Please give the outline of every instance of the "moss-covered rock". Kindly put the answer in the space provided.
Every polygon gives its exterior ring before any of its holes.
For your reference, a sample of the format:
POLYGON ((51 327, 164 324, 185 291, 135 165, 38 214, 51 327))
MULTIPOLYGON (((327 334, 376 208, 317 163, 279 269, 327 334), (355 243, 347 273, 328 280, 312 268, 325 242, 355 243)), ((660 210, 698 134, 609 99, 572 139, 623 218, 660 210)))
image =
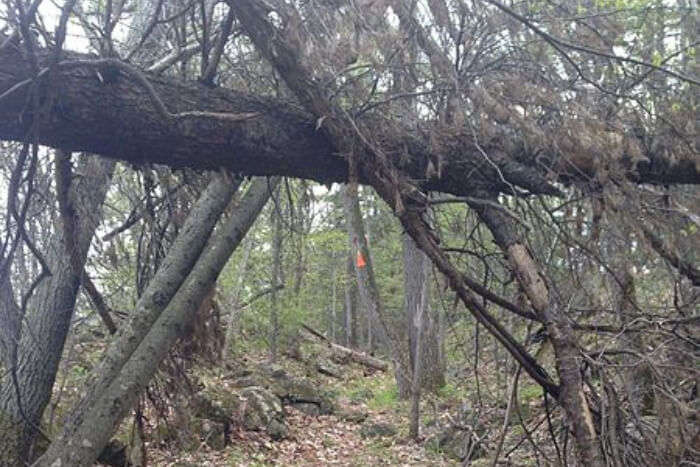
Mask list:
POLYGON ((246 430, 257 431, 265 431, 274 439, 280 439, 286 436, 287 430, 284 420, 284 414, 281 401, 273 392, 261 386, 249 386, 239 390, 207 388, 198 394, 193 400, 193 410, 195 417, 222 424, 225 429, 228 423, 241 424, 246 430))
POLYGON ((313 404, 317 406, 319 414, 328 414, 333 413, 334 407, 332 395, 329 392, 321 390, 317 386, 305 379, 295 378, 287 374, 282 368, 271 365, 261 368, 260 379, 263 380, 266 387, 286 404, 313 404))
POLYGON ((284 413, 280 400, 276 395, 264 388, 256 386, 246 388, 241 392, 241 396, 245 401, 243 413, 243 425, 246 429, 251 430, 265 431, 274 439, 279 439, 284 438, 287 434, 287 429, 284 423, 284 413))
POLYGON ((367 419, 368 415, 367 411, 359 408, 358 409, 346 407, 337 411, 337 417, 342 420, 353 423, 362 423, 367 419))
POLYGON ((392 425, 387 423, 380 422, 376 423, 367 424, 363 425, 360 430, 360 435, 365 438, 382 437, 394 436, 397 432, 396 428, 392 425))

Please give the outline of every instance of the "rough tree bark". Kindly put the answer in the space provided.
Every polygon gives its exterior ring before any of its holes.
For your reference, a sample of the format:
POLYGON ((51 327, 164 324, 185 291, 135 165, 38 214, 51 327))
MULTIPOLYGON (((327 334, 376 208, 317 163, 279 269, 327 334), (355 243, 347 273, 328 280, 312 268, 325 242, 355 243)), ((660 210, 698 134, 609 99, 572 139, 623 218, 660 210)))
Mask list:
POLYGON ((416 368, 417 356, 420 355, 422 371, 419 377, 420 388, 429 391, 435 390, 445 384, 444 371, 444 364, 440 359, 439 323, 430 304, 430 260, 416 245, 409 235, 403 234, 404 277, 404 289, 406 320, 409 326, 408 333, 411 368, 416 368), (420 341, 422 350, 417 349, 420 341))
POLYGON ((358 294, 362 305, 361 309, 365 309, 367 326, 367 350, 373 352, 376 345, 375 339, 379 330, 374 329, 378 322, 378 315, 381 311, 381 301, 373 270, 371 254, 368 244, 360 207, 357 184, 350 183, 343 188, 343 198, 350 252, 350 262, 353 274, 355 275, 358 294), (359 254, 365 260, 366 266, 362 267, 357 264, 359 254))
MULTIPOLYGON (((284 111, 286 107, 258 101, 234 93, 214 92, 187 85, 149 78, 170 111, 211 110, 241 115, 259 112, 256 116, 235 121, 218 119, 193 119, 176 123, 165 120, 151 107, 146 93, 120 71, 111 69, 114 80, 103 84, 93 76, 94 67, 63 69, 60 82, 50 84, 59 86, 62 97, 41 132, 44 144, 55 145, 71 142, 71 148, 86 149, 134 161, 149 159, 174 165, 209 166, 225 165, 249 173, 280 173, 325 181, 347 179, 346 163, 330 154, 338 148, 348 150, 355 145, 347 143, 351 138, 321 94, 313 90, 313 80, 299 68, 295 53, 285 46, 275 50, 268 42, 280 38, 268 31, 254 14, 256 6, 244 1, 233 5, 259 50, 274 64, 312 115, 284 111), (313 130, 321 117, 325 118, 320 131, 313 130), (123 143, 126 150, 121 155, 118 143, 123 143), (104 106, 93 106, 95 101, 106 102, 104 106), (125 121, 134 125, 121 125, 125 121)), ((368 170, 360 172, 360 181, 371 183, 396 210, 405 228, 448 278, 452 286, 479 320, 516 356, 530 374, 551 393, 560 397, 571 423, 580 426, 575 432, 579 449, 591 448, 589 458, 594 465, 600 461, 585 399, 581 390, 577 351, 573 335, 540 275, 536 264, 522 242, 503 236, 499 244, 507 253, 523 287, 554 342, 559 344, 558 368, 562 382, 568 384, 568 389, 560 391, 516 343, 485 312, 471 296, 466 280, 447 260, 416 212, 405 209, 405 193, 395 193, 396 188, 368 170)), ((499 176, 482 164, 480 156, 469 147, 446 150, 446 177, 422 185, 435 190, 463 194, 472 194, 485 188, 494 191, 502 190, 499 176)), ((20 139, 30 118, 18 119, 24 105, 28 85, 18 85, 12 93, 5 92, 27 78, 20 55, 11 46, 0 53, 0 139, 20 139)), ((700 183, 698 168, 692 161, 671 162, 660 152, 644 154, 650 159, 629 174, 633 180, 656 183, 700 183)), ((413 178, 422 178, 427 158, 411 141, 408 163, 397 162, 398 168, 413 178)), ((546 184, 515 182, 535 193, 547 192, 546 184)), ((522 154, 520 160, 533 161, 535 155, 522 154)), ((495 236, 503 227, 490 223, 495 236)), ((405 138, 396 138, 397 147, 403 147, 405 138)), ((383 178, 391 175, 382 167, 380 173, 383 178)), ((485 151, 492 153, 502 149, 486 147, 485 151)), ((515 181, 505 170, 504 177, 515 181)), ((512 146, 522 148, 516 141, 512 146)))
MULTIPOLYGON (((86 391, 74 408, 72 413, 79 413, 92 405, 95 401, 113 382, 122 367, 129 359, 183 282, 199 257, 219 217, 229 203, 239 184, 224 175, 217 175, 209 184, 191 210, 170 250, 173 254, 168 254, 141 297, 128 321, 123 323, 100 362, 95 368, 85 385, 86 391)), ((76 420, 74 416, 67 421, 67 425, 76 420)))
POLYGON ((414 439, 418 439, 419 433, 420 400, 424 373, 424 369, 429 367, 424 364, 424 351, 427 347, 425 342, 432 327, 428 316, 429 310, 429 285, 427 280, 428 268, 428 260, 408 235, 404 234, 403 239, 404 261, 404 278, 406 319, 408 324, 409 350, 412 371, 410 392, 411 400, 411 407, 409 431, 409 436, 414 439))
POLYGON ((577 457, 582 464, 588 466, 603 466, 605 463, 591 410, 584 391, 582 356, 572 327, 556 298, 551 292, 546 278, 524 242, 517 236, 513 219, 500 210, 486 204, 471 204, 472 207, 492 232, 496 242, 506 255, 519 283, 546 329, 554 350, 560 390, 558 400, 566 414, 570 428, 576 441, 577 457))
MULTIPOLYGON (((88 466, 92 464, 117 428, 121 420, 130 410, 156 371, 160 362, 180 336, 202 300, 214 285, 220 272, 255 220, 269 198, 270 190, 277 182, 258 178, 238 204, 235 212, 213 237, 165 308, 146 330, 137 332, 142 335, 139 344, 123 362, 107 379, 111 382, 92 399, 89 405, 79 405, 62 431, 39 460, 36 466, 88 466)), ((135 331, 130 327, 131 331, 120 332, 122 340, 133 342, 135 331)), ((179 249, 172 248, 168 256, 181 256, 186 245, 181 244, 179 249)), ((142 309, 140 313, 147 314, 147 310, 142 309)))
POLYGON ((19 339, 21 323, 21 309, 15 299, 15 293, 10 278, 10 274, 2 274, 0 277, 0 360, 5 368, 12 368, 14 364, 16 345, 19 339))
MULTIPOLYGON (((47 117, 38 128, 39 143, 68 150, 86 151, 138 164, 147 162, 202 169, 225 167, 233 171, 254 175, 280 175, 312 179, 325 183, 348 180, 348 166, 325 131, 315 131, 318 118, 284 102, 229 90, 215 89, 193 82, 184 83, 147 74, 143 74, 169 112, 204 111, 229 114, 226 118, 190 116, 172 120, 157 112, 149 93, 124 71, 108 60, 99 61, 88 55, 66 53, 57 78, 50 81, 46 73, 40 79, 40 98, 50 88, 56 89, 57 101, 47 111, 47 117)), ((535 193, 556 193, 543 174, 532 169, 546 153, 538 149, 529 154, 517 139, 504 146, 485 145, 479 148, 460 140, 455 142, 445 141, 440 156, 443 163, 442 178, 434 177, 419 184, 424 189, 463 195, 486 191, 503 191, 510 193, 511 185, 502 182, 502 177, 535 193), (482 157, 480 150, 504 156, 497 169, 482 157), (516 148, 511 155, 505 148, 516 148)), ((34 113, 25 106, 32 79, 21 53, 22 47, 16 45, 0 50, 0 139, 23 141, 34 113)), ((700 183, 700 168, 691 160, 674 161, 666 155, 663 145, 641 144, 646 148, 659 147, 659 151, 644 153, 648 160, 627 173, 633 180, 649 183, 700 183)), ((387 134, 385 138, 391 145, 392 163, 415 180, 423 180, 432 155, 428 143, 411 136, 411 131, 395 135, 387 134)), ((37 50, 40 67, 49 59, 50 51, 37 50)), ((577 170, 570 170, 565 175, 566 179, 589 176, 577 170)), ((555 161, 567 158, 552 148, 548 157, 555 161)), ((368 184, 368 174, 359 173, 359 182, 368 184)))
POLYGON ((269 343, 269 357, 271 362, 276 362, 278 354, 279 334, 280 334, 279 323, 279 295, 278 290, 281 283, 282 263, 282 216, 280 202, 280 190, 277 189, 275 195, 275 205, 271 213, 272 235, 272 269, 271 273, 272 279, 272 285, 270 316, 269 343))
MULTIPOLYGON (((2 343, 14 357, 6 359, 7 369, 0 380, 0 437, 3 441, 0 453, 0 466, 24 465, 31 455, 33 443, 38 433, 43 412, 50 399, 58 367, 74 310, 84 265, 92 238, 101 218, 101 209, 115 163, 101 158, 82 156, 77 168, 82 175, 68 182, 66 197, 72 211, 72 240, 70 249, 65 239, 67 229, 57 226, 45 255, 52 275, 43 280, 28 303, 26 314, 21 322, 16 322, 16 333, 11 337, 12 341, 2 343)), ((2 299, 15 308, 5 312, 14 320, 19 309, 4 293, 2 299)))

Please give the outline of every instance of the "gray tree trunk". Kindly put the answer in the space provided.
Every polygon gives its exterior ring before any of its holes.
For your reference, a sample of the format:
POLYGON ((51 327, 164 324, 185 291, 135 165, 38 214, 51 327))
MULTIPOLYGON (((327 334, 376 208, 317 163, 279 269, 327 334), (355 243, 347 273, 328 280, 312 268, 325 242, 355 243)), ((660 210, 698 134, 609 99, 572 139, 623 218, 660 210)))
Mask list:
POLYGON ((238 268, 235 288, 232 292, 232 298, 230 306, 231 309, 226 328, 224 343, 222 347, 222 353, 221 358, 224 363, 230 361, 234 355, 233 344, 233 340, 237 330, 237 324, 241 306, 241 293, 243 286, 243 280, 247 272, 249 259, 253 244, 253 241, 249 238, 246 243, 241 262, 238 268))
MULTIPOLYGON (((110 344, 100 362, 95 368, 85 386, 86 390, 72 412, 79 413, 95 403, 96 399, 105 391, 118 375, 121 368, 129 359, 183 282, 199 257, 217 221, 231 199, 238 186, 225 176, 217 175, 204 191, 188 216, 170 250, 173 254, 168 254, 142 295, 128 321, 121 326, 115 338, 110 344)), ((69 431, 71 423, 75 421, 75 417, 70 417, 63 431, 69 431)))
POLYGON ((344 201, 351 252, 354 261, 359 252, 366 263, 362 267, 355 261, 355 269, 360 296, 367 310, 368 322, 372 325, 368 327, 368 334, 381 336, 381 341, 387 345, 394 364, 395 374, 400 394, 408 395, 410 391, 410 372, 406 350, 397 334, 388 326, 373 270, 371 256, 368 246, 358 198, 357 184, 349 183, 344 190, 344 201))
POLYGON ((2 444, 0 451, 0 466, 19 466, 30 460, 33 444, 39 431, 42 414, 51 397, 52 389, 73 313, 83 268, 92 238, 101 218, 101 210, 115 162, 92 156, 83 156, 78 163, 78 172, 82 175, 73 179, 68 189, 67 198, 74 212, 74 233, 72 258, 64 239, 65 229, 57 228, 44 255, 52 275, 41 282, 27 305, 26 314, 20 323, 16 314, 20 310, 13 301, 11 290, 5 289, 2 300, 3 314, 12 321, 14 328, 8 340, 2 335, 3 347, 9 351, 6 359, 7 371, 0 380, 0 437, 2 444))
POLYGON ((15 351, 20 333, 21 321, 21 310, 15 299, 15 294, 10 277, 9 270, 8 273, 0 276, 0 360, 6 369, 13 368, 16 355, 15 351))
MULTIPOLYGON (((131 327, 124 331, 120 331, 120 340, 134 342, 134 332, 141 336, 138 345, 117 369, 112 367, 112 375, 99 375, 111 382, 92 398, 90 405, 79 405, 71 416, 71 420, 37 463, 37 466, 68 466, 75 467, 92 465, 95 460, 114 432, 122 419, 129 411, 156 371, 160 363, 194 315, 206 293, 213 287, 220 272, 259 214, 269 197, 271 183, 263 179, 257 179, 240 202, 235 213, 223 225, 209 243, 185 279, 162 311, 144 332, 131 327)), ((185 255, 190 246, 177 241, 166 259, 185 255)), ((137 314, 148 315, 150 310, 140 307, 137 314)), ((99 369, 110 368, 100 364, 99 369)))
POLYGON ((346 339, 346 345, 355 350, 358 346, 358 314, 359 312, 357 300, 358 292, 357 288, 356 275, 354 268, 352 254, 350 254, 347 260, 347 281, 345 289, 345 317, 346 339))
POLYGON ((409 235, 403 233, 404 280, 406 320, 409 324, 408 331, 410 358, 411 368, 415 368, 419 354, 423 370, 419 377, 421 389, 431 391, 443 386, 445 382, 444 371, 444 364, 441 359, 441 349, 439 321, 435 312, 430 307, 430 284, 429 275, 432 262, 417 246, 409 235), (419 344, 423 350, 418 350, 419 344))
MULTIPOLYGON (((272 211, 271 216, 273 235, 272 256, 273 254, 272 273, 272 288, 270 318, 270 361, 273 362, 277 361, 279 338, 279 296, 278 291, 281 281, 282 257, 282 231, 281 206, 278 204, 272 211)), ((279 204, 279 189, 278 189, 276 199, 279 204)))
POLYGON ((409 349, 412 374, 410 395, 411 399, 411 407, 409 436, 417 440, 419 436, 420 400, 422 390, 434 390, 444 385, 444 366, 441 359, 438 321, 431 310, 430 303, 430 284, 429 277, 431 261, 417 246, 411 237, 404 233, 403 238, 405 307, 408 326, 409 349))

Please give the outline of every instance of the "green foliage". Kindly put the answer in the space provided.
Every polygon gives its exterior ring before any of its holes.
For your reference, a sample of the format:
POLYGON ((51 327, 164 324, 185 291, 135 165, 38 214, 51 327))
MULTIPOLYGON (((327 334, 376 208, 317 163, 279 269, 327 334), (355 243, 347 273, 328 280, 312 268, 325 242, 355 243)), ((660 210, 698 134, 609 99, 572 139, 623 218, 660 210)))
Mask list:
POLYGON ((395 409, 398 402, 398 392, 396 387, 393 383, 390 387, 385 387, 374 393, 373 397, 368 402, 368 408, 375 410, 380 410, 395 409))
POLYGON ((525 385, 519 389, 518 393, 521 403, 528 403, 536 399, 540 399, 543 395, 543 391, 541 386, 536 384, 532 384, 528 385, 525 385))
POLYGON ((445 385, 438 389, 437 394, 439 398, 446 399, 455 399, 463 394, 463 393, 453 382, 449 382, 445 384, 445 385))

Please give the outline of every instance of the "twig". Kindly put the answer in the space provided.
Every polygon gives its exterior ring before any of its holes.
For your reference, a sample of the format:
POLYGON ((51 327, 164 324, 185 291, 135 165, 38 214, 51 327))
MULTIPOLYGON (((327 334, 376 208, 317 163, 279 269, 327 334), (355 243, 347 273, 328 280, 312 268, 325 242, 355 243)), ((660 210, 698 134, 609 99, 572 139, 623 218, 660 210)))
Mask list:
POLYGON ((512 379, 509 392, 507 405, 502 428, 497 447, 494 454, 492 466, 496 467, 498 459, 502 450, 505 437, 509 422, 511 411, 515 397, 518 379, 523 365, 519 365, 512 379))
POLYGON ((549 34, 535 25, 528 19, 506 6, 494 0, 482 0, 501 10, 519 21, 535 33, 541 37, 558 51, 562 53, 564 57, 578 69, 578 67, 568 55, 562 51, 562 47, 585 53, 599 56, 622 62, 625 62, 646 67, 669 75, 681 80, 700 87, 700 81, 695 79, 654 64, 633 58, 619 56, 612 53, 592 49, 565 41, 549 34))

